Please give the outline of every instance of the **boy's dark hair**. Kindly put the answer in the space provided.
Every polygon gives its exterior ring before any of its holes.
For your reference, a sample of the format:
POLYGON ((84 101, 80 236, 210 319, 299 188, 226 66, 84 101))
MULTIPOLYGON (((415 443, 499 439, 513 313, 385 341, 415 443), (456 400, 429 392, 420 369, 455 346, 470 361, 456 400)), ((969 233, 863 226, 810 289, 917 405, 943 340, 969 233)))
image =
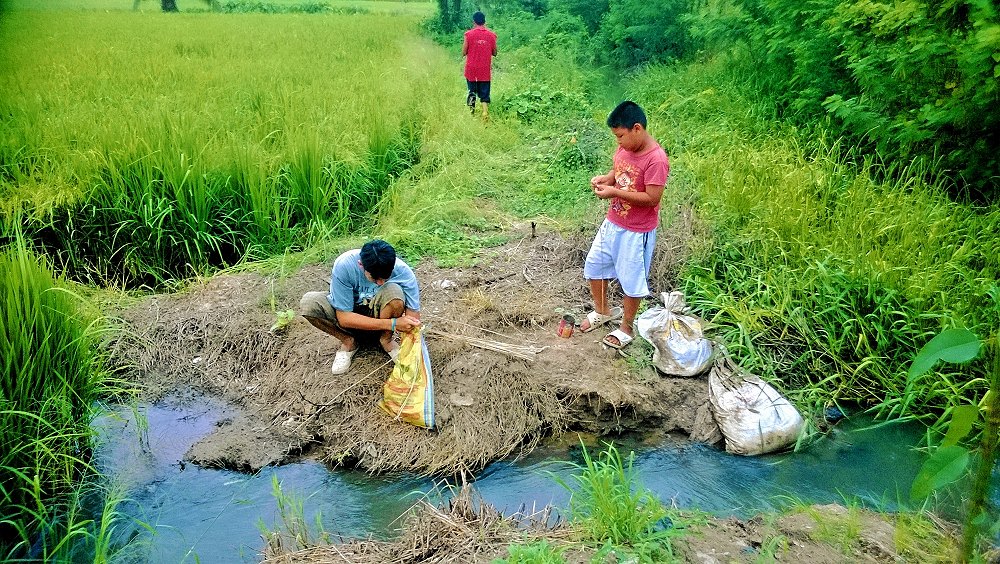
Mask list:
POLYGON ((620 127, 630 129, 637 123, 647 128, 647 119, 645 113, 639 105, 632 101, 627 100, 620 103, 617 107, 612 110, 607 119, 607 126, 610 128, 618 128, 620 127))
POLYGON ((474 23, 478 25, 484 25, 486 20, 484 13, 480 11, 478 11, 473 14, 472 18, 474 23))
POLYGON ((396 253, 393 247, 388 243, 383 240, 376 239, 368 242, 363 245, 360 251, 360 260, 365 271, 369 273, 372 278, 384 280, 390 277, 394 268, 396 260, 396 253))

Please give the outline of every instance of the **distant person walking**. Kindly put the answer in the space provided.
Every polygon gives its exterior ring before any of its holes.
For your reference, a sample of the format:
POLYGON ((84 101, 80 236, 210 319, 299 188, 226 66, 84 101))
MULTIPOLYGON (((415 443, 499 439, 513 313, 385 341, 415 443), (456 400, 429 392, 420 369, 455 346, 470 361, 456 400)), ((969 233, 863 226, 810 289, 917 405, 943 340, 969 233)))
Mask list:
POLYGON ((466 61, 464 74, 467 81, 468 89, 467 104, 471 111, 474 115, 477 96, 481 104, 483 119, 488 119, 488 106, 490 102, 492 59, 497 53, 497 35, 485 26, 486 18, 482 12, 478 11, 472 15, 474 27, 465 32, 462 50, 462 54, 466 61))

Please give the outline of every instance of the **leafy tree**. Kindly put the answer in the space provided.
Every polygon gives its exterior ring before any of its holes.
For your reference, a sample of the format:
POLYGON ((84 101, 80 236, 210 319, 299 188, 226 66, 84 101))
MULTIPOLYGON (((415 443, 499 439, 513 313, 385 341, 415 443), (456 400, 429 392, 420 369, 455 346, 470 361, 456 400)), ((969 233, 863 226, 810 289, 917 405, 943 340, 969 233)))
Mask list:
POLYGON ((596 37, 597 59, 605 60, 619 67, 628 68, 651 62, 666 62, 684 57, 687 52, 690 38, 686 21, 692 7, 688 0, 664 0, 660 2, 650 2, 646 0, 610 0, 608 11, 602 19, 596 37))
POLYGON ((602 19, 609 9, 609 0, 551 0, 550 5, 551 10, 565 13, 580 18, 584 23, 589 33, 592 35, 596 33, 600 25, 602 19))
MULTIPOLYGON (((797 0, 735 0, 744 15, 717 22, 722 26, 744 26, 741 33, 731 29, 730 36, 744 38, 754 66, 764 75, 782 113, 803 123, 829 118, 836 133, 879 153, 886 161, 935 161, 936 168, 950 171, 955 179, 978 196, 994 197, 1000 185, 1000 23, 996 3, 985 0, 815 0, 805 4, 797 0)), ((716 36, 727 33, 714 29, 716 36)))

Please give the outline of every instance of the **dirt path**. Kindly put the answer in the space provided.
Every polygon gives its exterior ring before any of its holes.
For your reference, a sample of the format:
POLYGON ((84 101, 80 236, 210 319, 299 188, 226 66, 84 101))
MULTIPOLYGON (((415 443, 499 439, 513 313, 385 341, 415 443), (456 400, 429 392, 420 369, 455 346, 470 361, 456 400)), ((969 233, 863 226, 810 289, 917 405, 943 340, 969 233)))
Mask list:
MULTIPOLYGON (((627 432, 691 434, 697 410, 708 402, 705 378, 667 378, 599 344, 605 332, 577 333, 570 339, 558 338, 555 329, 564 311, 582 316, 590 302, 581 267, 592 233, 569 239, 524 225, 505 246, 484 251, 473 268, 441 268, 429 260, 415 267, 421 285, 423 318, 434 371, 436 430, 427 431, 396 422, 375 407, 391 367, 385 354, 371 346, 358 354, 349 373, 334 377, 329 371, 338 343, 297 316, 281 332, 271 333, 276 311, 295 309, 303 292, 328 288, 330 264, 312 265, 284 279, 253 274, 221 275, 196 284, 180 294, 151 296, 120 314, 129 330, 116 344, 119 357, 133 366, 132 373, 153 399, 169 393, 218 395, 243 408, 244 414, 229 420, 188 452, 188 459, 200 464, 250 471, 310 452, 333 464, 355 465, 373 472, 404 470, 437 476, 477 470, 493 461, 529 450, 542 438, 573 430, 603 435, 627 432), (544 349, 528 361, 471 346, 441 334, 476 337, 544 349)), ((654 291, 669 290, 682 252, 693 222, 688 218, 661 234, 653 282, 654 291)))

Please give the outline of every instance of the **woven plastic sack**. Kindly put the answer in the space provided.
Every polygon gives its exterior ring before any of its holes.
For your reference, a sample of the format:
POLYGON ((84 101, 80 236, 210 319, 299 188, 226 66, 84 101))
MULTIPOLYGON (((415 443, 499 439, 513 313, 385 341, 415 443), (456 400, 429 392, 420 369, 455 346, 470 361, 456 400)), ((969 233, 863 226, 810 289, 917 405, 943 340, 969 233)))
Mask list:
POLYGON ((399 356, 390 376, 384 385, 383 398, 379 403, 380 408, 396 419, 422 428, 434 428, 434 420, 433 379, 429 354, 420 327, 412 331, 401 333, 399 356))
POLYGON ((686 314, 687 309, 682 292, 661 293, 664 305, 651 308, 639 316, 636 323, 639 334, 655 347, 652 363, 664 374, 679 376, 694 376, 704 371, 711 364, 713 350, 711 341, 704 338, 700 320, 696 317, 686 314))
POLYGON ((727 452, 740 455, 757 455, 786 449, 796 442, 805 425, 804 421, 797 409, 772 386, 757 376, 741 371, 726 354, 714 364, 709 376, 709 401, 716 420, 725 438, 727 452))

